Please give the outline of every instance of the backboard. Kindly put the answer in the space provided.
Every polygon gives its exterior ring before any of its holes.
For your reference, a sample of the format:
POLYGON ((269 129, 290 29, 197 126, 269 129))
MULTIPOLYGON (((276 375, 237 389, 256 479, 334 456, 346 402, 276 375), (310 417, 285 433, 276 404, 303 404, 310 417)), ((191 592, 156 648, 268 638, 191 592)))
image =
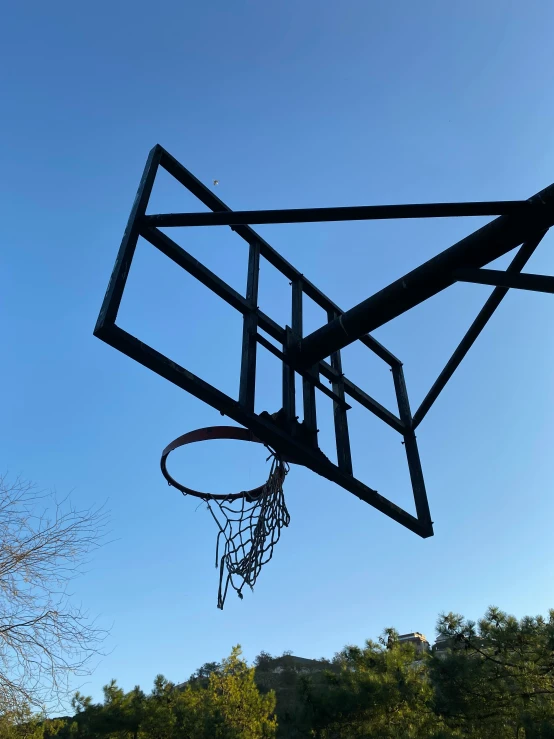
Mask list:
POLYGON ((332 481, 423 538, 434 535, 415 431, 507 292, 509 288, 554 292, 554 277, 520 274, 525 264, 554 220, 554 184, 526 201, 378 206, 234 212, 164 149, 157 144, 150 152, 94 332, 94 335, 240 424, 291 464, 301 465, 332 481), (315 286, 250 227, 254 224, 467 216, 501 216, 345 312, 315 286), (143 238, 239 312, 243 318, 240 382, 235 397, 229 396, 116 325, 116 319, 139 236, 143 238), (368 333, 459 281, 479 283, 496 287, 418 410, 412 416, 401 361, 368 333), (357 403, 400 434, 404 444, 415 504, 415 517, 357 478, 351 454, 348 420, 349 403, 357 403), (237 292, 163 232, 159 228, 227 225, 247 243, 249 255, 244 294, 237 292), (390 367, 398 410, 388 410, 343 374, 340 350, 357 341, 390 367), (212 212, 146 215, 151 191, 161 166, 212 212), (258 278, 261 260, 266 260, 290 282, 290 322, 282 326, 260 310, 258 278), (260 344, 282 363, 282 405, 256 413, 256 353, 260 344), (316 389, 332 399, 337 462, 331 461, 318 447, 316 389), (306 295, 325 311, 327 322, 309 335, 303 335, 303 300, 306 295), (481 268, 522 244, 506 272, 481 268), (301 376, 302 391, 297 398, 295 376, 301 376))

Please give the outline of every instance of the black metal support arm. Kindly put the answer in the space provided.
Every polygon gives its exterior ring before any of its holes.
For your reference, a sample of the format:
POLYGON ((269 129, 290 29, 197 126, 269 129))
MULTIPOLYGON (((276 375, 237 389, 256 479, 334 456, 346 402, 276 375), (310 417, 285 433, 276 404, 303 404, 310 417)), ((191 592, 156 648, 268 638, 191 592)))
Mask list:
POLYGON ((554 294, 554 277, 527 273, 523 274, 512 274, 504 271, 487 269, 467 269, 460 269, 454 272, 454 277, 459 281, 478 284, 488 285, 554 294))
POLYGON ((491 222, 347 311, 334 321, 324 325, 302 340, 298 354, 298 361, 307 366, 356 341, 359 337, 376 329, 457 282, 454 271, 465 268, 479 268, 488 264, 554 224, 554 184, 532 197, 530 202, 535 206, 527 211, 500 217, 491 222))
MULTIPOLYGON (((508 292, 509 287, 496 287, 447 363, 414 415, 413 422, 414 430, 419 425, 466 355, 508 292)), ((508 267, 505 274, 512 275, 517 275, 524 267, 547 232, 543 231, 535 238, 523 244, 508 267)))

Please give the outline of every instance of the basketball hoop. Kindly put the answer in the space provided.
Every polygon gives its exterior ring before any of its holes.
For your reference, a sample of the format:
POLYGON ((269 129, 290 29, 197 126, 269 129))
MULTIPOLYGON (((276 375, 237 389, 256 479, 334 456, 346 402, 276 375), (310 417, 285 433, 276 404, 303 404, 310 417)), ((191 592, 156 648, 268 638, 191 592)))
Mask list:
POLYGON ((175 487, 184 494, 199 498, 206 503, 219 529, 216 544, 216 565, 220 570, 218 597, 218 608, 223 609, 229 585, 234 589, 242 600, 242 590, 245 584, 253 588, 263 565, 270 561, 273 555, 273 549, 280 537, 281 529, 289 525, 290 519, 284 497, 283 486, 289 467, 273 449, 265 445, 270 453, 271 465, 268 480, 257 488, 230 494, 215 494, 196 491, 176 481, 167 471, 167 458, 172 451, 188 444, 211 440, 230 439, 258 443, 263 443, 247 429, 227 426, 216 426, 196 430, 178 437, 163 450, 160 463, 162 473, 170 486, 175 487), (225 541, 221 557, 219 551, 221 538, 225 541), (225 569, 228 574, 224 583, 225 569))

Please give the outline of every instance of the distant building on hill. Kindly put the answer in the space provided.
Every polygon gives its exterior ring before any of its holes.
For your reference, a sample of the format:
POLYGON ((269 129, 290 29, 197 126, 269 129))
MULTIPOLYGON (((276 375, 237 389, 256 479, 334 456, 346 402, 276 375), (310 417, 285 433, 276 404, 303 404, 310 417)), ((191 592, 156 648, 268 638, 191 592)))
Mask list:
POLYGON ((309 659, 292 655, 286 655, 284 659, 281 657, 281 663, 270 667, 269 670, 276 673, 282 672, 288 669, 291 669, 300 674, 304 674, 324 669, 330 665, 324 663, 320 660, 309 659))
POLYGON ((398 643, 409 643, 414 645, 418 654, 421 654, 429 652, 431 648, 429 643, 425 636, 418 632, 413 632, 406 634, 400 635, 398 638, 398 643))
POLYGON ((305 674, 313 672, 319 672, 328 669, 332 666, 332 662, 325 660, 319 660, 300 657, 287 653, 279 657, 273 657, 262 653, 257 659, 256 669, 258 673, 263 672, 277 674, 288 671, 292 671, 298 674, 305 674))
POLYGON ((457 650, 463 650, 470 647, 474 650, 476 649, 481 651, 494 648, 494 640, 481 636, 475 635, 469 639, 459 639, 454 636, 449 636, 442 634, 437 637, 432 649, 433 654, 439 658, 443 658, 450 652, 457 650))
POLYGON ((452 646, 452 639, 447 636, 443 634, 439 634, 433 646, 432 651, 434 655, 441 658, 446 656, 448 651, 452 646))

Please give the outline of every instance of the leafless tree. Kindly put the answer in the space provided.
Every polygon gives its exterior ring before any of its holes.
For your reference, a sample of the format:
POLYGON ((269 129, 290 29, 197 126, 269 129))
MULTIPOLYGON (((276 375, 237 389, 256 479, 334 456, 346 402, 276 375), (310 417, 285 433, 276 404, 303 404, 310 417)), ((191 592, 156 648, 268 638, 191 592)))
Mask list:
POLYGON ((20 479, 11 481, 0 475, 0 710, 14 710, 23 703, 38 707, 58 705, 68 693, 73 676, 89 675, 106 635, 80 606, 72 602, 69 584, 81 573, 90 553, 103 542, 106 532, 107 514, 101 507, 78 511, 66 500, 58 502, 53 494, 37 492, 34 486, 20 479))

